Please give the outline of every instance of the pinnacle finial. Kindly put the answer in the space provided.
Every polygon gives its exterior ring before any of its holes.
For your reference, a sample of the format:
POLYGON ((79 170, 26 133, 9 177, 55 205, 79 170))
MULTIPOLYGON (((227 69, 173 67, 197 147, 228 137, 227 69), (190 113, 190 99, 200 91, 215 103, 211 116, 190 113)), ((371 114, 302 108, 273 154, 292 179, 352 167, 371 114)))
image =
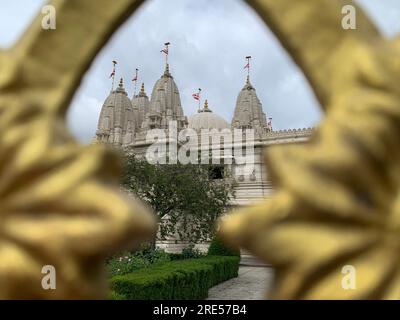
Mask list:
POLYGON ((206 98, 204 105, 204 107, 202 111, 203 112, 207 112, 211 113, 212 112, 209 108, 208 101, 206 98))
POLYGON ((165 69, 164 73, 162 77, 172 78, 172 76, 170 72, 169 64, 167 63, 166 62, 165 69))
POLYGON ((250 76, 248 75, 246 79, 246 82, 242 90, 253 90, 254 88, 251 83, 250 80, 250 76))
POLYGON ((166 63, 165 72, 163 72, 167 75, 171 74, 170 73, 169 65, 170 64, 166 63))
POLYGON ((142 83, 141 88, 141 93, 145 93, 144 83, 142 83))
POLYGON ((124 86, 124 82, 123 78, 121 78, 118 86, 115 91, 115 92, 122 93, 126 93, 125 90, 124 86))

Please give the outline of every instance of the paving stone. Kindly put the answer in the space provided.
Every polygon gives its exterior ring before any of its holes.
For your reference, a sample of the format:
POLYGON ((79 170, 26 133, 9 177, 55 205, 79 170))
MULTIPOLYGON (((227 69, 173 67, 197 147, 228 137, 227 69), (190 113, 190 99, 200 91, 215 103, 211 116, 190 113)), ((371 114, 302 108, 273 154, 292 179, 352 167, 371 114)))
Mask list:
POLYGON ((240 266, 239 271, 239 275, 238 277, 224 282, 214 287, 209 290, 209 296, 207 300, 256 300, 265 299, 266 295, 265 294, 266 290, 271 286, 273 278, 273 269, 269 267, 240 266))

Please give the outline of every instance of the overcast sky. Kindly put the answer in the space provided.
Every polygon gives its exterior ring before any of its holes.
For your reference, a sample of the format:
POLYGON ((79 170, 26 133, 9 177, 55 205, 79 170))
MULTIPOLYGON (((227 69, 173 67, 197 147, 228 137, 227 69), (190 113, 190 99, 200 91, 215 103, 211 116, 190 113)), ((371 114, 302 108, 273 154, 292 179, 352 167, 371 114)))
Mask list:
MULTIPOLYGON (((322 116, 317 102, 301 72, 294 64, 269 30, 246 4, 240 0, 149 0, 114 36, 93 63, 74 99, 68 117, 69 125, 74 135, 84 142, 88 142, 94 136, 101 107, 111 88, 109 76, 112 68, 111 61, 118 60, 117 78, 124 77, 130 97, 133 93, 133 86, 130 81, 136 68, 140 69, 139 81, 145 83, 146 91, 149 96, 155 82, 162 74, 164 67, 164 58, 160 51, 166 41, 171 42, 170 55, 171 71, 180 91, 184 113, 189 116, 196 112, 196 103, 191 96, 199 87, 203 89, 203 97, 208 99, 210 108, 230 122, 232 117, 237 96, 244 84, 246 74, 244 68, 246 55, 253 55, 251 82, 255 87, 268 117, 272 117, 274 129, 304 128, 316 125, 322 116)), ((0 0, 0 47, 10 47, 45 2, 41 0, 0 0)), ((360 0, 359 2, 367 11, 386 35, 390 38, 400 31, 400 0, 360 0)))

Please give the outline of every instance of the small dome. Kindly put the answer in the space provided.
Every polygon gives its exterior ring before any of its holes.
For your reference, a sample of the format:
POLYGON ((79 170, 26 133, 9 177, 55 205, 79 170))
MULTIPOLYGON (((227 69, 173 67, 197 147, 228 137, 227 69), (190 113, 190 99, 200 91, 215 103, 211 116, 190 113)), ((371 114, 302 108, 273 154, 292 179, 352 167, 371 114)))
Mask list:
POLYGON ((204 109, 201 110, 196 114, 190 117, 188 121, 189 123, 189 128, 199 131, 203 129, 216 129, 220 130, 230 128, 230 126, 226 120, 211 111, 208 107, 208 101, 206 100, 205 104, 204 109))

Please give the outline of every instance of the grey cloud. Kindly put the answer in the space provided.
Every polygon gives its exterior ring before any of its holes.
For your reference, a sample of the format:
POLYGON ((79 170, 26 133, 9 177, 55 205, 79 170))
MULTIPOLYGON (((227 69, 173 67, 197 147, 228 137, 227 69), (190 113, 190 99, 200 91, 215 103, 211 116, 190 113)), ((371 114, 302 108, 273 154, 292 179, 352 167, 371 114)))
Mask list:
MULTIPOLYGON (((94 61, 72 103, 68 117, 69 126, 75 135, 82 141, 88 142, 94 136, 101 105, 111 90, 111 82, 108 78, 112 68, 111 61, 116 59, 119 63, 116 77, 124 77, 126 87, 131 97, 133 93, 133 86, 131 82, 135 68, 140 67, 140 82, 145 82, 147 92, 150 96, 152 87, 163 71, 164 65, 163 55, 159 52, 164 42, 168 41, 172 42, 170 60, 171 70, 180 90, 185 114, 189 116, 196 112, 197 104, 190 95, 200 87, 203 89, 203 98, 208 98, 212 109, 229 121, 232 117, 237 95, 243 86, 246 74, 243 68, 245 62, 244 57, 249 54, 253 56, 253 67, 251 71, 251 80, 256 89, 266 114, 273 118, 274 129, 296 128, 317 125, 322 116, 318 103, 302 73, 283 49, 275 37, 265 26, 257 15, 241 0, 149 0, 115 35, 94 61)), ((16 0, 0 2, 0 46, 9 46, 21 33, 43 3, 43 0, 16 0), (9 19, 17 13, 21 19, 9 19)), ((400 2, 396 0, 358 0, 365 10, 377 23, 386 36, 393 36, 400 31, 400 2)))
MULTIPOLYGON (((155 81, 161 76, 164 66, 163 56, 159 52, 164 41, 171 41, 170 59, 171 71, 180 90, 185 114, 189 116, 197 111, 197 104, 190 95, 200 87, 203 89, 203 98, 207 98, 212 109, 229 121, 232 117, 237 96, 244 84, 246 73, 244 69, 245 61, 244 57, 249 54, 253 56, 253 67, 251 71, 251 81, 256 88, 267 115, 273 117, 274 128, 278 129, 314 126, 321 117, 318 105, 308 85, 299 71, 271 33, 246 4, 236 0, 222 0, 218 1, 203 0, 197 1, 173 0, 169 1, 153 0, 145 4, 137 14, 129 20, 113 38, 97 59, 81 87, 80 91, 103 102, 109 92, 111 83, 107 78, 111 68, 111 61, 115 59, 119 62, 118 76, 124 77, 127 88, 132 95, 132 85, 129 81, 136 67, 140 68, 140 80, 145 82, 148 95, 155 81), (97 85, 91 83, 92 79, 96 79, 97 85), (103 84, 99 83, 102 78, 103 84)), ((73 104, 69 120, 71 124, 79 113, 74 110, 85 107, 78 97, 73 104)), ((84 132, 74 130, 79 138, 83 139, 88 129, 84 127, 84 132)), ((98 110, 93 116, 97 120, 98 110)), ((88 123, 96 123, 88 119, 88 123)))

